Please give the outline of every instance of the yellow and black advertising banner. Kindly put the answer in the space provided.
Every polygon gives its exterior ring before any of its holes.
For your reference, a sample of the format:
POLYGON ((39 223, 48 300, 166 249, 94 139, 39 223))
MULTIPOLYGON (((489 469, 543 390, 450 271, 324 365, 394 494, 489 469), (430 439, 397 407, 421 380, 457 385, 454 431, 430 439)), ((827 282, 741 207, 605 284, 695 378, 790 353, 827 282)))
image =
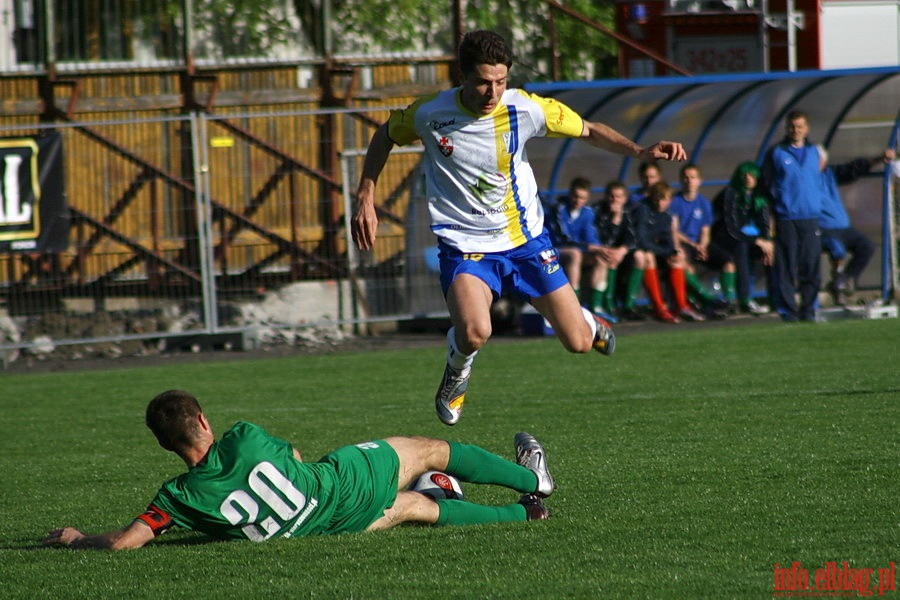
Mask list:
POLYGON ((58 132, 54 131, 35 136, 11 137, 0 137, 0 252, 26 252, 35 253, 58 252, 65 250, 68 244, 69 216, 65 192, 62 140, 58 132))

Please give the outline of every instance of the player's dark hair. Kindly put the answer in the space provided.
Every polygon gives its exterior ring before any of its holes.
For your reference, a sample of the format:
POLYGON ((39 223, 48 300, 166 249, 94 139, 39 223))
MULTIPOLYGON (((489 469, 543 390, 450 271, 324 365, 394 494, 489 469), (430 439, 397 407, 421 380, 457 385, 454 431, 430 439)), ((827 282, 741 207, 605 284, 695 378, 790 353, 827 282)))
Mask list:
POLYGON ((689 170, 696 170, 698 175, 702 177, 702 173, 699 167, 694 163, 686 163, 680 170, 680 177, 684 177, 685 173, 689 170))
POLYGON ((493 65, 503 64, 508 68, 512 67, 513 59, 511 49, 502 36, 494 32, 485 30, 477 30, 464 34, 458 49, 458 56, 459 68, 464 77, 474 72, 477 66, 482 64, 493 65))
POLYGON ((168 390, 158 395, 151 400, 146 409, 146 424, 153 433, 162 447, 168 450, 175 450, 190 446, 196 436, 199 427, 197 417, 202 411, 199 403, 193 395, 183 390, 168 390))
POLYGON ((617 189, 621 189, 627 194, 628 189, 626 184, 619 180, 614 180, 607 183, 605 189, 605 193, 606 197, 610 197, 613 191, 617 189))
POLYGON ((670 195, 672 190, 671 186, 667 182, 661 181, 651 185, 648 191, 648 196, 654 204, 670 195))
POLYGON ((638 167, 638 176, 644 176, 649 169, 654 168, 661 172, 659 165, 656 161, 646 161, 640 163, 638 167))
POLYGON ((569 191, 573 192, 577 190, 584 190, 590 192, 591 188, 591 182, 587 178, 583 177, 576 177, 571 180, 569 187, 569 191))

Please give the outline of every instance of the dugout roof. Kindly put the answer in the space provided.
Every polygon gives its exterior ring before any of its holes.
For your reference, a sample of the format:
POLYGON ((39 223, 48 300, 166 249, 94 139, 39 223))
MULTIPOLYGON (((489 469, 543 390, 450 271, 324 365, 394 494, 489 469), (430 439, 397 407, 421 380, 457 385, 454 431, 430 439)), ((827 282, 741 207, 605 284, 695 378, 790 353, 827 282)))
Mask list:
MULTIPOLYGON (((797 108, 809 114, 811 142, 825 144, 832 163, 844 162, 860 156, 876 156, 888 147, 897 147, 900 122, 900 66, 878 68, 698 76, 580 82, 562 82, 525 85, 528 91, 561 100, 587 119, 605 123, 644 146, 663 139, 683 142, 691 162, 700 166, 705 186, 700 191, 710 199, 727 183, 736 165, 747 160, 761 162, 766 149, 784 136, 784 115, 797 108)), ((637 187, 637 163, 632 159, 605 152, 577 140, 541 138, 529 142, 528 156, 547 201, 567 191, 569 181, 576 176, 588 177, 598 195, 609 180, 620 179, 631 187, 637 187)), ((889 179, 880 172, 842 192, 855 226, 877 233, 886 224, 882 207, 888 205, 889 179)), ((678 188, 678 163, 663 163, 663 178, 678 188)))
MULTIPOLYGON (((700 165, 706 185, 722 187, 736 165, 745 160, 761 161, 766 149, 784 136, 784 115, 797 108, 810 116, 810 141, 826 145, 832 162, 842 162, 860 156, 876 155, 887 147, 895 147, 900 116, 900 66, 865 69, 679 77, 581 82, 562 82, 526 85, 527 91, 560 99, 588 120, 604 122, 642 145, 664 139, 681 141, 687 149, 690 161, 700 165)), ((631 186, 637 184, 636 165, 632 159, 604 152, 576 140, 544 139, 532 141, 528 152, 540 186, 550 193, 564 193, 572 176, 588 176, 599 190, 608 180, 621 179, 631 186)), ((670 183, 677 184, 677 164, 663 166, 663 175, 670 183)))

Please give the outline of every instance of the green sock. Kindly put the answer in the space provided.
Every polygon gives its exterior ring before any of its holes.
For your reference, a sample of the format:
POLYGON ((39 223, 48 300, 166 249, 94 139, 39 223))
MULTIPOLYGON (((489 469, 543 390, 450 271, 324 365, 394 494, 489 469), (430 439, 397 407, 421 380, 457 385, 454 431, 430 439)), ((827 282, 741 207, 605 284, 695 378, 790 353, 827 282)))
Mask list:
POLYGON ((493 484, 504 486, 523 493, 535 492, 537 485, 537 476, 531 470, 500 457, 477 446, 450 441, 450 454, 447 468, 447 472, 465 482, 493 484))
POLYGON ((591 289, 591 297, 590 308, 595 311, 605 312, 607 311, 604 300, 605 300, 605 292, 597 289, 591 289))
POLYGON ((633 268, 629 275, 624 302, 623 308, 626 310, 632 310, 637 296, 643 284, 643 277, 644 271, 641 269, 633 268))
POLYGON ((607 276, 607 287, 605 293, 605 300, 604 305, 607 310, 605 312, 613 312, 616 306, 616 291, 617 269, 608 269, 607 276))
POLYGON ((436 500, 439 507, 439 516, 435 526, 453 526, 525 521, 527 520, 527 514, 524 506, 518 503, 499 507, 481 505, 459 500, 436 500))
POLYGON ((721 281, 723 294, 726 300, 731 301, 735 300, 737 295, 736 286, 736 272, 723 272, 721 275, 721 281))
POLYGON ((685 271, 685 277, 688 291, 703 303, 707 304, 712 302, 714 298, 711 293, 707 290, 696 276, 695 274, 685 271))

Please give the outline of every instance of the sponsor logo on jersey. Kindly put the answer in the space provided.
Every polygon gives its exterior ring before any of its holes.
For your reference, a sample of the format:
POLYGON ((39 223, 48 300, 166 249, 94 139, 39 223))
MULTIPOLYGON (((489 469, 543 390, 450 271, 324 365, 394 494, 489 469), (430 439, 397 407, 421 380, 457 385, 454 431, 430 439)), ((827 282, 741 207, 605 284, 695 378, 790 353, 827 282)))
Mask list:
POLYGON ((429 126, 436 131, 441 129, 455 124, 457 119, 453 118, 447 121, 441 121, 433 120, 429 122, 429 126))
POLYGON ((471 214, 479 216, 485 216, 489 214, 502 214, 507 211, 509 207, 507 204, 503 204, 502 206, 489 208, 485 210, 480 210, 476 208, 471 208, 471 214))
POLYGON ((445 136, 441 136, 438 141, 438 148, 442 155, 449 158, 452 154, 454 149, 452 142, 449 137, 445 136))

